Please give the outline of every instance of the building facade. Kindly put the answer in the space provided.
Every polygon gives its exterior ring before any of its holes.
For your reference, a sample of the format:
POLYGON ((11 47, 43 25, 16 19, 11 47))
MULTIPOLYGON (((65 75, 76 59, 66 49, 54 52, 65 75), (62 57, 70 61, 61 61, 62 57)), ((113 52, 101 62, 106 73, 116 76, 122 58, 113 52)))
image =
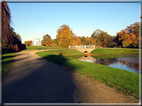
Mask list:
POLYGON ((41 46, 41 40, 39 38, 35 38, 32 42, 32 45, 35 46, 41 46))

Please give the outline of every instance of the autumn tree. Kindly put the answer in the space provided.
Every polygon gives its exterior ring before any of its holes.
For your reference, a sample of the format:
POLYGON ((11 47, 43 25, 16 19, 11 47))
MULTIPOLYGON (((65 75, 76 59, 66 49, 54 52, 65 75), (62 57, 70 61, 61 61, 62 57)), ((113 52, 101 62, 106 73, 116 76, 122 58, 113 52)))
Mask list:
POLYGON ((3 25, 2 30, 2 40, 3 48, 8 47, 11 49, 13 48, 14 37, 12 35, 12 29, 10 25, 11 19, 11 15, 10 10, 6 2, 3 2, 2 5, 2 27, 3 25))
POLYGON ((113 45, 113 42, 114 38, 112 38, 112 36, 108 34, 108 33, 103 31, 99 29, 96 29, 91 36, 91 38, 95 39, 96 44, 95 42, 95 44, 98 46, 107 47, 105 46, 109 47, 113 45))
POLYGON ((50 45, 51 46, 57 46, 57 43, 55 43, 55 39, 52 39, 50 45))
POLYGON ((63 28, 65 27, 69 27, 69 26, 65 24, 63 25, 62 25, 58 28, 56 38, 55 42, 57 43, 58 46, 59 41, 59 37, 61 33, 63 28))
POLYGON ((11 20, 11 15, 10 10, 6 2, 2 2, 2 42, 3 46, 2 44, 3 53, 7 52, 18 51, 22 48, 22 44, 17 37, 15 37, 13 33, 14 29, 12 28, 10 24, 11 20))
POLYGON ((90 45, 90 40, 88 36, 86 38, 85 36, 85 40, 83 44, 84 45, 90 45))
POLYGON ((96 39, 94 38, 90 38, 90 44, 92 45, 96 45, 96 39))
POLYGON ((86 38, 84 37, 86 36, 83 36, 79 37, 81 40, 82 44, 84 44, 86 38))
POLYGON ((51 43, 51 39, 50 35, 47 34, 43 36, 42 45, 45 46, 50 46, 52 42, 51 43))
POLYGON ((59 47, 68 48, 69 44, 70 45, 72 38, 72 33, 69 27, 67 26, 66 26, 62 28, 60 33, 57 33, 58 45, 59 47))
POLYGON ((81 45, 82 43, 81 44, 81 39, 74 34, 73 34, 70 44, 71 45, 81 45))
POLYGON ((90 38, 87 36, 88 37, 82 36, 78 38, 82 39, 81 40, 81 45, 94 45, 96 41, 94 38, 90 38))
POLYGON ((137 23, 131 24, 130 26, 126 26, 128 27, 124 29, 117 33, 116 39, 114 40, 116 40, 118 45, 121 46, 125 47, 121 44, 124 44, 121 42, 126 41, 128 44, 127 48, 128 46, 131 47, 139 47, 139 22, 135 22, 137 23))
POLYGON ((28 40, 30 41, 25 41, 25 43, 23 43, 27 46, 25 47, 29 46, 32 46, 32 41, 28 40))

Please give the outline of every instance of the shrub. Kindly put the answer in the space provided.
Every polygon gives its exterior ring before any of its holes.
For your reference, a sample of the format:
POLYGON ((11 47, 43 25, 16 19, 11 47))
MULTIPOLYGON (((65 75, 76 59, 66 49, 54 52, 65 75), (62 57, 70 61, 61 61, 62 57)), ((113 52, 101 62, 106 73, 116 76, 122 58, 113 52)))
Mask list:
POLYGON ((126 41, 122 41, 122 47, 128 47, 129 45, 126 41))

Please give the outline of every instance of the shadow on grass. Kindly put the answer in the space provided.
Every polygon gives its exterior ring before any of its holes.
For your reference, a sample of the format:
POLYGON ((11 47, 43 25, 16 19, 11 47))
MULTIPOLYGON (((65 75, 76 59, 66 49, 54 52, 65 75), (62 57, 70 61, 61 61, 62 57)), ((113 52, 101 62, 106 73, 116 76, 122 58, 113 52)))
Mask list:
POLYGON ((14 62, 16 61, 20 61, 26 59, 24 58, 19 59, 15 60, 14 61, 14 57, 22 55, 23 54, 18 54, 6 55, 6 54, 2 56, 2 79, 7 76, 9 71, 13 65, 14 62))
MULTIPOLYGON (((13 61, 15 60, 10 58, 14 58, 14 57, 22 55, 23 54, 15 54, 14 56, 14 54, 10 56, 2 56, 2 60, 5 60, 1 62, 3 63, 1 64, 8 64, 12 62, 15 62, 13 61)), ((20 59, 19 58, 19 60, 20 60, 20 59)))
MULTIPOLYGON (((8 58, 12 58, 16 56, 23 55, 21 54, 14 54, 16 55, 6 56, 8 55, 2 56, 2 58, 3 60, 8 58)), ((2 55, 3 55, 3 54, 2 53, 2 55)))
POLYGON ((71 63, 67 57, 62 56, 62 54, 58 54, 60 55, 49 55, 42 57, 50 61, 52 61, 60 65, 65 66, 71 69, 72 70, 76 69, 77 66, 75 64, 71 63))

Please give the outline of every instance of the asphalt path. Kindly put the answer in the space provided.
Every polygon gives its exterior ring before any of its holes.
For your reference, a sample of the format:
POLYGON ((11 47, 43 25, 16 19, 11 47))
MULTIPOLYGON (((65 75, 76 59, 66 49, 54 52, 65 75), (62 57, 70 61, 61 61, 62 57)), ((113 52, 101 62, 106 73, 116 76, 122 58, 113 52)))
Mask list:
POLYGON ((98 82, 90 80, 89 78, 85 78, 79 74, 65 67, 46 60, 35 54, 35 52, 41 51, 43 50, 26 50, 19 52, 17 52, 14 58, 14 63, 7 77, 4 78, 2 82, 2 99, 3 103, 138 103, 139 101, 140 100, 134 98, 134 97, 124 94, 120 93, 116 90, 98 82))

